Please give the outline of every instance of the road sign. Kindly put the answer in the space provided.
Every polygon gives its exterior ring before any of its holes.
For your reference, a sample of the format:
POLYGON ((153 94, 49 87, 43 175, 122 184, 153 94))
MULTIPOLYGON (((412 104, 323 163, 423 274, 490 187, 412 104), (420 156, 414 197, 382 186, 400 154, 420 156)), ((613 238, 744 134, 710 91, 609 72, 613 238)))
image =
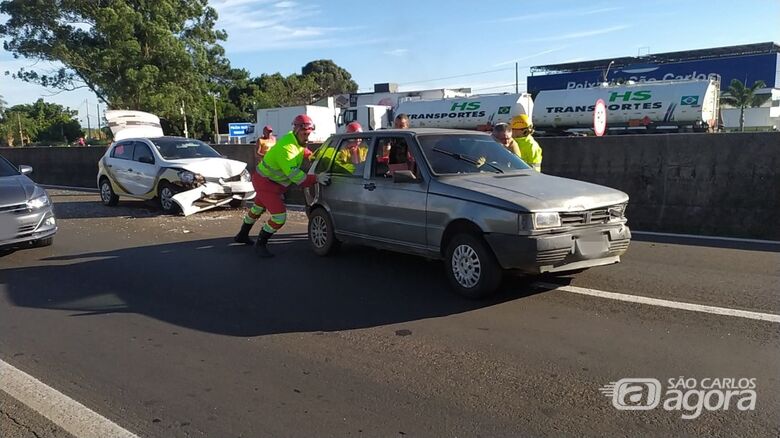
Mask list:
POLYGON ((593 120, 593 126, 594 132, 596 136, 603 136, 606 130, 607 116, 605 102, 601 99, 597 99, 595 106, 593 120))
POLYGON ((228 123, 229 133, 230 138, 240 137, 247 136, 249 128, 253 125, 250 123, 228 123))

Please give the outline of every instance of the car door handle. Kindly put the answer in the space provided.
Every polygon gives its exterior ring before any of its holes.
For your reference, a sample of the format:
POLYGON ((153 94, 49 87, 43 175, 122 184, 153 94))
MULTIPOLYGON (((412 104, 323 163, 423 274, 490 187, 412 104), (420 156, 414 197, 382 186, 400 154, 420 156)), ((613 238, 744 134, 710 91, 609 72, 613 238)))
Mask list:
POLYGON ((131 169, 126 170, 129 172, 133 172, 133 169, 129 168, 131 169))
POLYGON ((376 189, 376 184, 374 183, 367 183, 362 187, 367 190, 372 191, 376 189))

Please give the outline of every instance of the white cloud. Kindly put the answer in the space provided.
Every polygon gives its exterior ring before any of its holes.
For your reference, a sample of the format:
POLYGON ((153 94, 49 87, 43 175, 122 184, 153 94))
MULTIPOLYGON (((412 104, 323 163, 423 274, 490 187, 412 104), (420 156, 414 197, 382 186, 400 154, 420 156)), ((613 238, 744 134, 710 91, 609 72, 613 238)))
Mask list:
POLYGON ((404 55, 408 53, 409 49, 398 48, 400 49, 389 50, 391 51, 385 51, 384 54, 392 56, 397 56, 399 57, 404 55))
POLYGON ((524 42, 541 42, 560 41, 574 39, 578 39, 601 35, 611 33, 630 28, 630 25, 619 25, 610 27, 570 33, 545 37, 525 39, 524 42))
POLYGON ((286 49, 310 49, 369 45, 384 42, 387 38, 344 38, 345 35, 355 35, 360 28, 326 25, 322 21, 325 15, 319 5, 310 3, 304 7, 297 2, 286 0, 281 1, 267 0, 216 0, 211 3, 220 16, 216 27, 227 30, 228 38, 224 45, 229 52, 259 52, 286 49), (306 23, 306 26, 294 26, 289 23, 306 23))
POLYGON ((498 63, 493 65, 493 67, 497 67, 514 64, 514 63, 525 60, 552 53, 560 51, 565 49, 570 46, 562 46, 558 47, 523 56, 510 60, 498 63))
POLYGON ((574 16, 582 16, 593 15, 625 9, 622 7, 602 7, 604 8, 588 9, 561 10, 553 12, 548 12, 532 13, 506 17, 485 22, 488 23, 502 23, 522 21, 532 20, 536 20, 544 18, 548 18, 574 16))

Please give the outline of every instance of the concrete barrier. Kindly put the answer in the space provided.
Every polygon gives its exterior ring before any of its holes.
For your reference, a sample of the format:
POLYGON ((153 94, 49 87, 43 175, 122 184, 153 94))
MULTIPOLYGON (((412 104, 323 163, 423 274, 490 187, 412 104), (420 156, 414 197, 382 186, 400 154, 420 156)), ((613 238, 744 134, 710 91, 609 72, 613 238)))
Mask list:
MULTIPOLYGON (((780 133, 730 133, 726 134, 688 134, 622 135, 600 137, 543 137, 538 139, 544 151, 543 171, 549 174, 578 179, 612 187, 625 191, 631 198, 627 214, 632 228, 639 230, 780 240, 780 228, 777 224, 780 216, 780 133)), ((33 179, 43 184, 94 187, 98 161, 104 152, 105 148, 0 148, 0 154, 16 164, 28 164, 34 167, 33 179)), ((215 145, 216 149, 225 156, 254 165, 254 147, 250 145, 215 145)), ((299 203, 303 200, 300 190, 290 190, 288 201, 299 203)))
POLYGON ((780 215, 780 133, 731 133, 727 134, 674 134, 591 137, 563 137, 538 139, 543 149, 543 171, 550 174, 583 180, 616 188, 628 193, 631 199, 627 213, 630 225, 639 230, 780 240, 780 227, 777 219, 780 215))

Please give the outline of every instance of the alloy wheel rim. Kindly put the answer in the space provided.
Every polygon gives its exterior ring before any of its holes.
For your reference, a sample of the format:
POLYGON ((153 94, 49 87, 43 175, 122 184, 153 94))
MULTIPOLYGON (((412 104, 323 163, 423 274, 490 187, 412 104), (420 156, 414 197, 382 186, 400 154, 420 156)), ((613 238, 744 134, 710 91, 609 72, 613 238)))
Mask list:
POLYGON ((108 183, 104 182, 101 187, 101 195, 104 202, 107 203, 110 201, 111 197, 111 189, 108 183))
POLYGON ((471 288, 477 285, 481 277, 481 263, 478 255, 474 249, 468 245, 463 244, 456 247, 452 257, 451 264, 453 274, 458 284, 465 288, 471 288))
POLYGON ((163 209, 167 210, 171 209, 173 201, 172 202, 172 197, 173 195, 170 189, 166 187, 161 190, 161 202, 163 209))
POLYGON ((312 241, 317 248, 323 248, 327 241, 327 225, 323 217, 319 216, 315 216, 312 220, 311 232, 312 236, 312 241))

